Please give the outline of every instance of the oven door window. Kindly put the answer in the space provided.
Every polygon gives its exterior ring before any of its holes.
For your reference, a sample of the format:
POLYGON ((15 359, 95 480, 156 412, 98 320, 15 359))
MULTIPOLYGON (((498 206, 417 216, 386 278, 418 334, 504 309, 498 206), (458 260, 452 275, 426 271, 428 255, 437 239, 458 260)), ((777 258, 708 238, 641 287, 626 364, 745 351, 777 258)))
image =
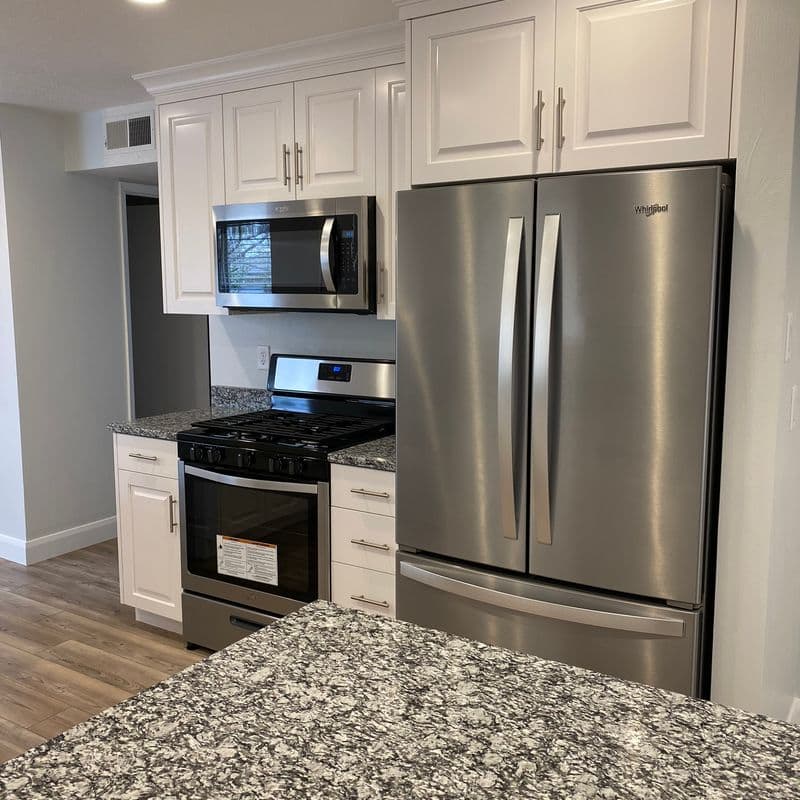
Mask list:
POLYGON ((317 599, 317 495, 238 487, 186 474, 186 542, 188 571, 194 575, 223 581, 255 590, 268 592, 305 602, 317 599))

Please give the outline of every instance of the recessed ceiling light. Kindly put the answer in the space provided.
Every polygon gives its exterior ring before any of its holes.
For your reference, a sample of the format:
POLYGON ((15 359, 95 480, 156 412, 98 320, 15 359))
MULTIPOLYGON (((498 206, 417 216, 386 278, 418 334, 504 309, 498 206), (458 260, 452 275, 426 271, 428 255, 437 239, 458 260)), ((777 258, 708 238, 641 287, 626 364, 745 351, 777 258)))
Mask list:
POLYGON ((147 5, 155 5, 160 4, 166 2, 166 0, 130 0, 130 1, 138 4, 147 5))

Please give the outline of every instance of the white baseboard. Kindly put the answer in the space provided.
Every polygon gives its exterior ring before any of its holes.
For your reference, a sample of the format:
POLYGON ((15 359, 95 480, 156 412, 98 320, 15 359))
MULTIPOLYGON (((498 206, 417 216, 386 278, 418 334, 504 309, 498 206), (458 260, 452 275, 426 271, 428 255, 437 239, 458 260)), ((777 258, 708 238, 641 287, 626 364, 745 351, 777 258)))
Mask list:
POLYGON ((26 541, 4 534, 0 534, 0 559, 5 559, 20 564, 26 564, 26 541))
POLYGON ((29 565, 43 561, 53 557, 84 548, 116 537, 116 517, 112 516, 103 519, 29 540, 25 544, 25 560, 17 562, 29 565))
POLYGON ((788 715, 787 720, 791 723, 798 725, 800 725, 800 697, 795 697, 788 715))
POLYGON ((160 615, 137 608, 135 611, 135 617, 136 621, 166 630, 178 634, 182 634, 182 623, 178 621, 166 618, 160 615))

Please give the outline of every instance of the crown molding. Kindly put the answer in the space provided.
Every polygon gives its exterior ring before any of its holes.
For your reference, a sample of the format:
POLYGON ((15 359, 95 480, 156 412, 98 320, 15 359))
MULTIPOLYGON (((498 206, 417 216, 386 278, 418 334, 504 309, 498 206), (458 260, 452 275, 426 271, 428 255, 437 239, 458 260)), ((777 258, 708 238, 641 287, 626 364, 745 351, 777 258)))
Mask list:
POLYGON ((171 68, 133 75, 133 79, 140 83, 158 104, 252 88, 405 62, 405 29, 402 21, 385 24, 313 38, 171 68))
POLYGON ((394 5, 398 8, 400 19, 405 20, 456 10, 467 7, 486 4, 498 0, 393 0, 394 5))

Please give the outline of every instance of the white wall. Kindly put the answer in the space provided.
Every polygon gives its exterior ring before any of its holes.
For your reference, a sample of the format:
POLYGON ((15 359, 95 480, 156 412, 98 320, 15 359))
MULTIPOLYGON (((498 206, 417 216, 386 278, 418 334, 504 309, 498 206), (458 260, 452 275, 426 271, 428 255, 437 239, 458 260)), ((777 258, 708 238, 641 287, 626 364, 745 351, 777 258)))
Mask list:
POLYGON ((64 120, 61 115, 13 106, 0 106, 0 141, 2 145, 19 392, 27 549, 28 559, 36 559, 113 535, 115 506, 112 443, 106 423, 126 416, 123 310, 118 203, 115 183, 106 179, 64 172, 64 120))
POLYGON ((4 203, 3 143, 0 137, 0 439, 3 443, 0 454, 0 554, 6 554, 20 561, 25 551, 25 517, 23 475, 21 455, 21 437, 14 323, 11 288, 11 279, 5 201, 4 203))
POLYGON ((727 384, 724 435, 712 697, 717 701, 785 718, 800 689, 800 461, 800 429, 788 430, 792 386, 800 383, 800 278, 800 158, 797 107, 800 54, 800 4, 786 0, 748 0, 741 10, 739 38, 744 51, 735 135, 738 149, 727 384), (785 364, 786 313, 795 311, 794 358, 785 364))
POLYGON ((266 384, 267 373, 257 369, 257 346, 269 345, 274 353, 394 359, 395 355, 395 323, 391 321, 378 321, 375 317, 344 314, 324 314, 277 312, 261 314, 248 314, 209 318, 209 336, 211 385, 227 385, 263 388, 266 384))

